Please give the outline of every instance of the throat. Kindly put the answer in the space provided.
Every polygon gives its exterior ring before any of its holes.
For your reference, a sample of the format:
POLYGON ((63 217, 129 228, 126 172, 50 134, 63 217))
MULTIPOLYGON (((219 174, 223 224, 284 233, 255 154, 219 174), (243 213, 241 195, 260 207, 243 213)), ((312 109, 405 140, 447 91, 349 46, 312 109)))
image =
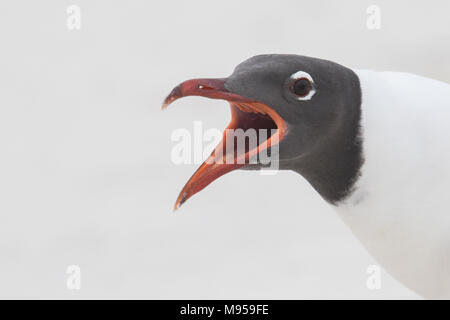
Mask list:
POLYGON ((295 171, 302 175, 325 200, 333 205, 337 205, 351 195, 354 191, 356 182, 360 175, 360 170, 363 163, 362 146, 362 142, 357 133, 351 144, 340 148, 336 147, 328 152, 323 152, 318 156, 308 156, 301 160, 301 164, 296 166, 295 171))

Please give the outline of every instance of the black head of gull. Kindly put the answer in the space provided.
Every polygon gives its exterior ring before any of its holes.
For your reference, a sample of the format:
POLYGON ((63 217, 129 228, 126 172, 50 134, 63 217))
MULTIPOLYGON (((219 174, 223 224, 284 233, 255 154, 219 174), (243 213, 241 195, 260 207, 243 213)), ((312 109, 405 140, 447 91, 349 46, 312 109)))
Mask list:
POLYGON ((277 55, 257 55, 238 65, 231 76, 227 78, 188 80, 175 87, 164 102, 163 109, 178 98, 189 96, 201 96, 209 98, 226 100, 230 103, 232 119, 227 129, 276 129, 275 133, 257 141, 258 147, 252 149, 247 146, 242 154, 236 153, 230 156, 226 146, 227 130, 224 134, 222 141, 213 152, 194 174, 182 190, 175 204, 175 209, 196 193, 225 173, 238 169, 261 169, 264 163, 249 161, 265 151, 270 152, 276 144, 279 151, 274 161, 278 161, 278 167, 283 170, 292 170, 301 174, 317 191, 327 201, 334 204, 346 198, 351 191, 359 173, 363 160, 360 133, 361 107, 361 90, 358 77, 352 70, 330 61, 298 55, 277 55), (236 161, 215 161, 219 150, 226 157, 231 157, 236 161))

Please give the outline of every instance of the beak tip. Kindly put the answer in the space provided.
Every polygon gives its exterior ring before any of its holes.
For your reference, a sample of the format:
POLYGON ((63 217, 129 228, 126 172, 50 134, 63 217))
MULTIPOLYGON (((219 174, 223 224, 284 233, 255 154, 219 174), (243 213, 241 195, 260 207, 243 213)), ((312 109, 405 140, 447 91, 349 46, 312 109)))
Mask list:
POLYGON ((163 110, 167 109, 170 104, 178 98, 171 95, 170 95, 164 99, 161 109, 163 110))
POLYGON ((182 205, 183 204, 177 201, 174 206, 173 208, 173 212, 177 212, 178 210, 182 205))
POLYGON ((173 210, 174 212, 178 210, 186 201, 189 197, 186 192, 182 192, 179 196, 174 206, 173 210))
POLYGON ((166 97, 164 101, 163 100, 162 110, 164 110, 173 102, 179 98, 180 98, 183 96, 182 94, 180 85, 179 85, 173 89, 170 94, 166 97))

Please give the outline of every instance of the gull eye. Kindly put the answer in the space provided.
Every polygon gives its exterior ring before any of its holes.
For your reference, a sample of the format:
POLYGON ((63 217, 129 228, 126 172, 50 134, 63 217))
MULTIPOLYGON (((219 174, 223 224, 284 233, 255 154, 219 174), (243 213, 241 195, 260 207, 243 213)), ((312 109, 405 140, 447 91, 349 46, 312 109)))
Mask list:
POLYGON ((292 89, 295 94, 300 97, 304 97, 309 94, 312 88, 311 83, 308 79, 304 78, 299 78, 301 79, 297 79, 293 84, 293 85, 292 89))
POLYGON ((298 71, 290 76, 289 81, 289 90, 294 94, 296 99, 303 101, 310 100, 316 91, 313 79, 308 73, 302 71, 298 71))

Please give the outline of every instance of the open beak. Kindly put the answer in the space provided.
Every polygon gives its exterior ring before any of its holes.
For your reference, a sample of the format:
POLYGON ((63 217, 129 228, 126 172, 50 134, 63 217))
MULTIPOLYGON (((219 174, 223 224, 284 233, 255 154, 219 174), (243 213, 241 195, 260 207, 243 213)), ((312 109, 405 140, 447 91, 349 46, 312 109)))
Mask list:
MULTIPOLYGON (((231 92, 225 88, 225 83, 226 79, 192 79, 184 82, 174 88, 164 101, 162 108, 167 108, 169 104, 180 98, 188 96, 200 96, 215 99, 222 99, 230 102, 231 114, 231 120, 224 133, 222 140, 209 157, 197 170, 182 189, 175 203, 174 210, 178 209, 185 201, 221 176, 229 172, 247 165, 249 161, 263 151, 280 142, 284 137, 286 130, 286 122, 280 117, 278 113, 264 103, 247 98, 231 92), (255 129, 257 133, 260 129, 267 129, 267 139, 260 139, 258 134, 257 147, 250 149, 246 142, 245 152, 237 152, 235 140, 233 151, 226 147, 227 138, 235 129, 242 129, 245 131, 250 128, 255 129), (276 132, 271 135, 274 130, 276 132)), ((228 137, 229 138, 236 139, 236 137, 228 137)))

